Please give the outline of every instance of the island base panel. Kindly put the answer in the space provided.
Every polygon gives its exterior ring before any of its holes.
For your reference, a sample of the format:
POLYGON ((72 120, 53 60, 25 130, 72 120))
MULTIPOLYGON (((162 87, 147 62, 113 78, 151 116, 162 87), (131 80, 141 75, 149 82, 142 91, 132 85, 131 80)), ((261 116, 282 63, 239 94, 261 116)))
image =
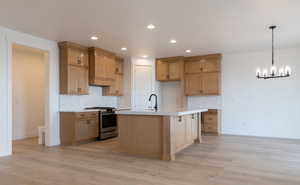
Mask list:
POLYGON ((201 127, 200 116, 199 112, 194 114, 187 115, 181 116, 163 116, 141 115, 118 115, 119 137, 120 143, 120 147, 121 151, 134 155, 138 155, 146 157, 157 158, 164 160, 175 160, 175 154, 194 143, 201 143, 201 127))

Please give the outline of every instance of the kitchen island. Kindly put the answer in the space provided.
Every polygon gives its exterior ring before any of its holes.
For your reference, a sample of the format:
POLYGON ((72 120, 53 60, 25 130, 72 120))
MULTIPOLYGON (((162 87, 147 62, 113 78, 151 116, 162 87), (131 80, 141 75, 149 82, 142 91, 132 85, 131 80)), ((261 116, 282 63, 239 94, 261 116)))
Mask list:
POLYGON ((208 109, 196 109, 194 110, 185 110, 165 111, 161 110, 157 111, 149 110, 129 110, 117 111, 117 116, 119 131, 120 150, 133 155, 137 155, 165 160, 175 160, 175 154, 194 143, 201 143, 201 112, 206 112, 208 109))

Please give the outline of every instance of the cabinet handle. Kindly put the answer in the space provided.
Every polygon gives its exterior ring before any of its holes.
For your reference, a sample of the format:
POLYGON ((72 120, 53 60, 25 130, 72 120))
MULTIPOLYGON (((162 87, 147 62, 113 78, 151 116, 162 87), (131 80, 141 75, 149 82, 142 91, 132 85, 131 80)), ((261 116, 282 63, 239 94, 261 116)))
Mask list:
POLYGON ((203 70, 202 66, 200 69, 201 73, 203 70))
POLYGON ((81 57, 77 57, 77 64, 81 64, 81 57))
POLYGON ((182 116, 179 116, 179 117, 178 121, 181 122, 182 120, 182 116))

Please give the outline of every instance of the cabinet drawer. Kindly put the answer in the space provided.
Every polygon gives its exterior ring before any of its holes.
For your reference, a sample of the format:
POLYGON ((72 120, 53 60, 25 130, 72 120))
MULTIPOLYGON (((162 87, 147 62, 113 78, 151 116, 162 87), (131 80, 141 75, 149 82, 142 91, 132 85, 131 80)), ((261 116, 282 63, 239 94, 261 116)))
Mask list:
POLYGON ((217 114, 205 114, 204 119, 204 123, 207 124, 211 124, 209 125, 216 124, 217 124, 217 114))
POLYGON ((92 119, 97 119, 98 121, 98 112, 83 112, 79 113, 76 113, 76 118, 79 119, 85 119, 83 120, 92 119))
POLYGON ((215 133, 219 132, 218 131, 218 130, 216 126, 217 125, 204 124, 204 132, 215 133))

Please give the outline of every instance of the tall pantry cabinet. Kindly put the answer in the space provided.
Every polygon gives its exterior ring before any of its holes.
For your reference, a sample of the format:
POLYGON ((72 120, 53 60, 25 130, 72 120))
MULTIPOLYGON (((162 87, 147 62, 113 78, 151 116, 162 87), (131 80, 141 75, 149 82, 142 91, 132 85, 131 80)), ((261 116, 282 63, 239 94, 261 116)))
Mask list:
POLYGON ((60 69, 60 94, 79 95, 84 95, 88 94, 88 71, 89 67, 88 54, 88 49, 85 47, 78 44, 73 43, 69 42, 61 42, 59 43, 60 69))

